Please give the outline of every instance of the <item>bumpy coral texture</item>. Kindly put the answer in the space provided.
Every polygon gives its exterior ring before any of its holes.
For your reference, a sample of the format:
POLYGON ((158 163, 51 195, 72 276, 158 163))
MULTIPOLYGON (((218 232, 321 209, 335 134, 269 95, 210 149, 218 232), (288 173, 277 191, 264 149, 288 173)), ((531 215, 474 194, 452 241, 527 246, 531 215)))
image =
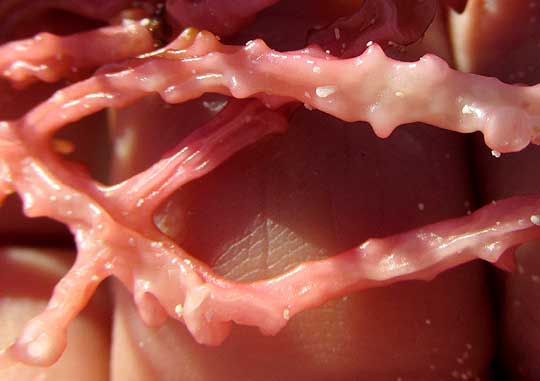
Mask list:
MULTIPOLYGON (((368 121, 380 137, 387 137, 398 125, 418 121, 462 133, 481 131, 487 143, 496 153, 519 151, 531 143, 540 143, 540 88, 509 86, 494 79, 453 71, 442 59, 428 54, 415 63, 391 60, 377 43, 369 42, 367 50, 355 57, 341 58, 313 45, 299 51, 276 52, 257 39, 242 46, 223 45, 212 32, 187 29, 166 47, 153 51, 152 37, 143 19, 63 38, 47 34, 1 46, 1 74, 18 87, 37 81, 53 81, 71 76, 74 71, 100 68, 95 74, 63 89, 16 121, 0 122, 0 190, 4 196, 16 191, 22 198, 27 216, 49 216, 71 227, 78 249, 76 263, 57 285, 45 311, 30 321, 15 343, 1 357, 4 366, 16 361, 46 366, 56 361, 65 348, 67 327, 85 305, 100 282, 113 275, 132 292, 142 319, 149 325, 160 325, 168 316, 183 322, 198 342, 217 346, 228 335, 232 322, 259 327, 264 334, 276 334, 294 315, 346 293, 408 279, 431 279, 444 270, 478 258, 512 269, 512 249, 521 243, 540 238, 540 196, 521 197, 496 202, 462 218, 445 221, 386 238, 371 239, 329 259, 305 263, 278 277, 251 283, 239 283, 221 278, 208 266, 187 253, 154 225, 153 213, 176 189, 206 174, 239 151, 269 135, 286 131, 288 111, 302 104, 347 121, 368 121), (227 106, 146 170, 118 184, 107 186, 92 179, 84 169, 70 163, 52 149, 51 138, 62 126, 104 109, 123 107, 156 92, 168 103, 182 103, 210 92, 230 96, 227 106), (80 44, 92 47, 83 51, 80 44), (120 44, 123 49, 109 49, 120 44)), ((208 27, 232 33, 272 1, 257 1, 239 13, 223 8, 229 22, 226 26, 221 18, 207 19, 208 27)), ((108 18, 126 6, 125 2, 106 2, 110 8, 101 7, 99 1, 91 1, 83 10, 97 18, 108 18)), ((409 35, 395 21, 390 31, 378 29, 371 32, 387 41, 409 35)), ((196 21, 201 9, 191 12, 186 1, 168 2, 170 9, 196 21)), ((41 6, 72 7, 73 1, 40 1, 41 6)), ((226 7, 228 2, 207 1, 192 3, 200 7, 226 7)), ((337 24, 312 35, 320 44, 337 24)), ((340 20, 341 25, 354 27, 356 21, 340 20)), ((396 8, 391 0, 385 9, 396 8)))

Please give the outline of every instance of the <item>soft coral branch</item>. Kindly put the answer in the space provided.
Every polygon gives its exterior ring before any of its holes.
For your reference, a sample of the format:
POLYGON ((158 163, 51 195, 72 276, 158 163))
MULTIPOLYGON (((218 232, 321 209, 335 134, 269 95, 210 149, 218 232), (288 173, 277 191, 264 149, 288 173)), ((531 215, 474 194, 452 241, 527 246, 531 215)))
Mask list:
POLYGON ((147 94, 158 92, 168 103, 180 103, 209 92, 219 93, 239 98, 256 97, 270 107, 278 107, 293 100, 303 102, 309 107, 323 111, 346 121, 368 121, 379 137, 388 137, 399 124, 420 122, 462 133, 482 131, 488 146, 499 152, 514 152, 540 140, 540 91, 538 87, 520 87, 505 84, 495 79, 454 71, 442 59, 428 54, 416 62, 409 63, 392 60, 375 44, 359 57, 343 60, 325 54, 313 47, 301 51, 282 53, 271 50, 261 41, 251 41, 244 47, 224 46, 209 32, 201 32, 194 37, 193 45, 187 49, 167 50, 123 67, 116 67, 116 72, 101 74, 65 89, 27 115, 27 127, 35 134, 40 130, 51 130, 107 107, 121 107, 147 94))
POLYGON ((179 42, 176 50, 160 51, 62 90, 18 121, 0 123, 0 157, 3 191, 16 190, 23 198, 26 213, 32 216, 49 216, 68 225, 74 233, 79 256, 74 267, 59 284, 45 312, 30 322, 20 338, 4 356, 37 365, 49 365, 63 351, 65 329, 84 305, 100 281, 108 276, 117 276, 133 293, 141 315, 148 324, 159 324, 167 315, 182 321, 199 342, 214 345, 224 341, 232 322, 257 326, 266 334, 275 334, 294 315, 337 296, 406 279, 430 279, 444 270, 477 258, 503 264, 502 253, 521 243, 540 238, 540 229, 535 225, 540 209, 539 196, 515 198, 486 207, 470 216, 443 222, 382 239, 373 239, 332 258, 303 264, 278 277, 252 283, 239 283, 220 278, 205 264, 192 257, 154 226, 149 218, 157 206, 176 189, 207 172, 244 147, 284 128, 284 118, 254 100, 243 102, 235 101, 212 121, 194 132, 146 172, 109 188, 92 180, 85 174, 70 167, 49 150, 48 141, 57 130, 68 123, 108 107, 120 107, 157 91, 169 102, 176 103, 195 98, 206 92, 218 92, 241 98, 255 97, 275 108, 296 99, 346 120, 369 120, 380 135, 385 136, 398 124, 419 120, 464 132, 483 130, 491 147, 512 150, 523 148, 536 133, 529 122, 538 120, 537 88, 512 87, 490 79, 454 72, 440 60, 429 56, 415 63, 402 63, 389 59, 375 46, 357 59, 337 60, 312 47, 301 52, 279 53, 271 50, 261 42, 253 42, 244 47, 224 47, 211 34, 202 33, 179 42), (502 123, 509 114, 509 123, 519 120, 524 124, 508 127, 502 123))
POLYGON ((153 50, 154 42, 151 32, 141 24, 133 22, 122 26, 108 27, 64 37, 57 36, 49 33, 41 33, 30 39, 11 42, 0 46, 0 75, 6 78, 19 87, 29 84, 37 80, 48 82, 55 82, 63 78, 74 78, 81 77, 79 71, 83 71, 96 68, 104 64, 126 59, 153 50))

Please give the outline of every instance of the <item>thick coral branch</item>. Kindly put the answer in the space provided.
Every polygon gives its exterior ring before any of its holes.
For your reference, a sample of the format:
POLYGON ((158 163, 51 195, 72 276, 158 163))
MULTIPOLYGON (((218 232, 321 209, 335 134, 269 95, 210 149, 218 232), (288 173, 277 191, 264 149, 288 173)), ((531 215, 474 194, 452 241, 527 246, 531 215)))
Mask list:
POLYGON ((512 152, 521 150, 531 143, 540 143, 540 91, 538 87, 521 87, 504 84, 496 79, 454 71, 440 58, 428 54, 415 63, 400 62, 388 58, 378 45, 373 45, 361 56, 345 60, 335 59, 314 48, 288 53, 281 53, 271 50, 261 41, 250 42, 244 47, 224 47, 208 32, 200 32, 189 49, 167 51, 117 72, 99 75, 64 89, 28 115, 27 124, 33 135, 39 131, 54 130, 64 124, 107 107, 121 107, 147 94, 157 92, 169 103, 177 103, 196 98, 207 92, 221 93, 238 98, 256 97, 269 107, 278 107, 292 100, 297 100, 346 121, 368 121, 379 137, 388 137, 399 124, 420 122, 463 133, 482 131, 488 146, 499 152, 512 152), (197 55, 197 51, 208 52, 208 46, 222 46, 219 50, 197 55))

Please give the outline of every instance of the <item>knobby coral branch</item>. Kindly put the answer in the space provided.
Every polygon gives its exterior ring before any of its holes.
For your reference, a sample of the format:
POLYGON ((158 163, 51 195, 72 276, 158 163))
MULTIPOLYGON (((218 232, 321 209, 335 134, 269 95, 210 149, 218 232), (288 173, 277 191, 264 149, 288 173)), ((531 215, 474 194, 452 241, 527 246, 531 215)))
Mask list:
POLYGON ((225 94, 238 98, 256 97, 271 108, 275 108, 293 100, 302 102, 311 108, 323 111, 346 121, 368 121, 378 136, 387 138, 399 124, 419 122, 462 133, 482 131, 488 146, 499 152, 512 152, 521 150, 531 143, 540 143, 540 91, 538 86, 524 87, 508 85, 494 79, 452 70, 444 60, 432 55, 427 55, 412 63, 396 61, 387 57, 378 45, 373 44, 359 57, 343 60, 327 55, 314 46, 297 52, 282 53, 271 50, 261 41, 250 41, 244 47, 224 46, 210 33, 202 32, 193 37, 193 44, 187 49, 165 50, 141 60, 137 66, 131 60, 125 67, 117 66, 114 72, 101 74, 57 92, 55 96, 28 114, 27 124, 34 134, 41 130, 54 130, 68 122, 76 120, 106 107, 122 107, 146 94, 159 93, 168 103, 180 103, 209 92, 225 94))
POLYGON ((508 86, 494 80, 453 71, 441 60, 429 55, 412 64, 389 60, 378 46, 372 45, 362 56, 346 60, 335 59, 314 46, 298 52, 281 53, 270 50, 261 40, 242 47, 224 46, 211 33, 185 34, 174 46, 104 70, 92 77, 61 90, 18 121, 0 122, 0 194, 16 191, 22 196, 26 213, 31 216, 49 216, 70 226, 79 249, 76 263, 57 286, 46 310, 28 323, 18 340, 2 356, 3 361, 10 358, 36 365, 49 365, 64 351, 66 329, 102 280, 111 275, 121 280, 133 294, 141 316, 147 324, 161 324, 167 316, 183 321, 199 343, 217 345, 225 339, 233 322, 256 326, 265 334, 276 334, 293 315, 345 293, 408 279, 428 279, 456 265, 480 258, 505 266, 502 255, 520 243, 539 238, 540 196, 515 198, 496 203, 467 216, 380 239, 372 239, 335 257, 302 264, 279 277, 251 283, 238 283, 218 277, 208 266, 187 253, 153 225, 151 214, 174 190, 205 174, 243 148, 286 128, 286 121, 279 108, 285 104, 300 101, 345 120, 368 120, 380 136, 388 136, 397 125, 418 120, 461 132, 483 131, 490 146, 504 152, 519 150, 538 138, 538 88, 508 86), (122 107, 152 93, 160 93, 167 102, 180 103, 208 92, 222 93, 237 98, 257 98, 245 101, 233 100, 216 117, 190 135, 145 172, 112 187, 99 184, 82 171, 70 166, 48 147, 51 136, 63 126, 107 107, 122 107))

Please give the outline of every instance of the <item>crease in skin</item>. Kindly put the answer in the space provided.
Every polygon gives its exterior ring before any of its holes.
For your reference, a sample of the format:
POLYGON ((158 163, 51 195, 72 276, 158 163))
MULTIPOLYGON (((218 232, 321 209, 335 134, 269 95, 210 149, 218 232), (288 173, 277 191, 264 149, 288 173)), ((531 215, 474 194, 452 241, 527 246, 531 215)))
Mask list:
POLYGON ((369 120, 380 136, 387 136, 395 126, 415 119, 463 132, 483 130, 492 147, 508 151, 521 149, 536 137, 525 123, 509 128, 498 119, 509 113, 530 121, 537 117, 534 104, 537 88, 513 87, 487 78, 454 72, 441 60, 428 55, 416 63, 404 63, 388 59, 376 44, 360 57, 340 61, 312 47, 299 52, 281 53, 269 50, 262 42, 253 42, 244 47, 224 46, 211 33, 187 31, 176 43, 176 50, 166 49, 109 71, 61 90, 19 120, 0 123, 0 159, 2 174, 2 195, 17 191, 23 198, 25 213, 31 217, 48 216, 69 225, 79 249, 75 264, 57 285, 45 311, 29 322, 15 343, 0 356, 5 366, 10 360, 45 366, 56 361, 66 346, 66 329, 104 279, 114 275, 132 292, 142 318, 147 325, 160 326, 168 316, 183 322, 198 342, 214 346, 222 342, 230 332, 232 322, 259 327, 263 334, 276 334, 295 315, 338 296, 407 279, 431 279, 446 269, 480 258, 506 268, 512 264, 504 254, 520 244, 540 237, 540 196, 516 197, 489 205, 468 216, 434 224, 385 238, 373 238, 332 258, 304 263, 277 277, 250 283, 239 283, 217 276, 209 266, 184 251, 152 223, 153 212, 174 190, 207 173, 239 151, 270 134, 283 132, 287 124, 281 108, 295 98, 345 120, 369 120), (121 107, 156 91, 170 103, 179 103, 208 92, 217 92, 239 98, 252 97, 260 100, 233 100, 214 118, 187 137, 149 169, 119 184, 105 187, 52 152, 48 142, 60 127, 107 107, 121 107), (463 101, 470 102, 469 113, 463 111, 463 101), (390 119, 381 124, 382 112, 390 119), (378 76, 366 78, 377 69, 378 76), (322 72, 311 70, 317 64, 322 72))

